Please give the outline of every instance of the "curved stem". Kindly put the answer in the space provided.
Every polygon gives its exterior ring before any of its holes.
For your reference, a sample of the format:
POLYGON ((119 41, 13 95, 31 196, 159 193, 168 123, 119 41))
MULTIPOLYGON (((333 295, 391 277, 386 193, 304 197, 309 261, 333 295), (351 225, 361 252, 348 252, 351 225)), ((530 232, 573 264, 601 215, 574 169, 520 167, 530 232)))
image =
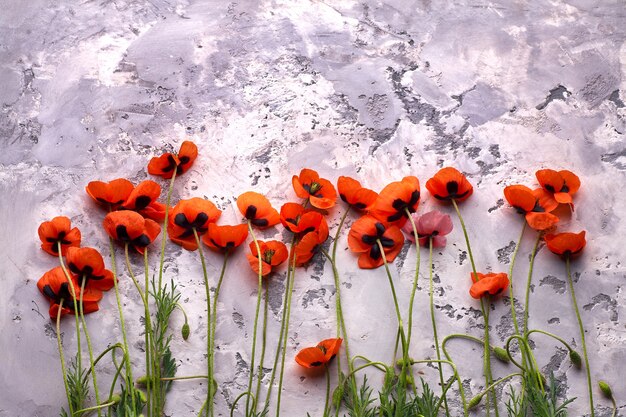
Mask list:
MULTIPOLYGON (((387 368, 387 365, 381 362, 373 361, 361 355, 356 355, 352 358, 352 362, 351 364, 354 369, 354 362, 358 359, 362 360, 369 364, 373 364, 374 367, 383 372, 386 372, 387 368)), ((347 375, 346 380, 348 377, 347 375)))
MULTIPOLYGON (((248 229, 254 243, 256 249, 258 261, 258 272, 257 295, 257 299, 253 332, 253 336, 251 356, 250 369, 248 388, 248 392, 252 393, 253 382, 253 378, 255 371, 255 359, 257 338, 258 320, 259 316, 262 292, 262 285, 263 281, 262 270, 262 262, 263 254, 261 253, 260 246, 252 228, 252 224, 250 220, 247 221, 248 229)), ((248 396, 246 400, 246 416, 250 415, 250 396, 248 396)), ((256 407, 256 398, 255 398, 252 405, 253 411, 256 407)), ((260 373, 256 378, 261 378, 260 373)))
MULTIPOLYGON (((224 258, 218 282, 216 288, 213 303, 212 320, 210 320, 210 326, 208 330, 208 335, 210 342, 209 354, 208 358, 210 362, 210 367, 215 373, 215 343, 217 319, 217 311, 218 299, 226 268, 229 255, 228 251, 224 253, 224 258)), ((209 407, 211 417, 214 413, 213 406, 213 401, 211 400, 209 407)), ((209 379, 208 383, 213 386, 213 381, 209 379)), ((185 321, 187 320, 186 313, 185 315, 185 321)))
POLYGON ((514 327, 515 333, 520 335, 516 312, 513 285, 513 275, 514 267, 518 251, 525 231, 526 225, 525 219, 522 224, 523 224, 520 234, 513 253, 511 258, 509 272, 509 298, 511 306, 511 315, 514 327))
POLYGON ((488 391, 492 390, 499 384, 504 382, 509 379, 514 377, 517 376, 523 377, 523 373, 518 372, 516 373, 512 373, 501 378, 491 384, 490 386, 486 388, 474 397, 475 398, 484 396, 488 391))
POLYGON ((63 379, 64 384, 68 403, 68 407, 70 411, 70 414, 73 414, 73 409, 67 377, 67 371, 63 348, 61 338, 60 326, 60 322, 64 299, 60 299, 56 321, 56 332, 58 349, 60 357, 61 367, 63 379))
POLYGON ((585 364, 589 395, 589 401, 591 413, 591 417, 595 416, 593 400, 593 394, 591 378, 591 374, 588 357, 585 339, 584 329, 577 302, 572 279, 570 265, 570 257, 566 256, 566 267, 567 277, 571 294, 571 296, 575 311, 579 328, 583 351, 583 356, 585 364))
POLYGON ((563 344, 568 350, 570 352, 575 351, 565 340, 558 336, 552 333, 538 329, 534 329, 527 332, 525 337, 528 339, 532 333, 540 333, 549 336, 563 344))
MULTIPOLYGON (((90 337, 84 316, 83 299, 84 289, 86 282, 85 276, 83 274, 81 281, 80 298, 79 307, 80 313, 80 317, 82 324, 85 337, 87 344, 90 361, 90 371, 92 375, 96 404, 100 404, 99 393, 97 381, 96 373, 94 369, 94 363, 93 350, 90 337)), ((99 417, 101 416, 101 411, 98 407, 97 412, 99 417)))
POLYGON ((211 304, 210 289, 208 279, 208 275, 206 267, 206 264, 203 252, 203 247, 196 229, 194 226, 193 231, 199 254, 203 271, 203 275, 206 297, 207 319, 207 368, 208 382, 207 397, 206 401, 208 406, 207 411, 207 416, 213 409, 213 377, 211 359, 211 348, 212 344, 211 337, 211 304))
MULTIPOLYGON (((429 239, 429 287, 430 309, 434 340, 436 350, 437 360, 441 360, 441 354, 439 345, 437 329, 435 317, 434 300, 434 292, 433 271, 434 267, 433 262, 433 240, 431 236, 429 239)), ((438 363, 438 369, 442 391, 444 388, 444 381, 441 363, 438 363)), ((447 398, 443 392, 442 393, 443 402, 446 416, 450 416, 449 408, 447 402, 447 398)), ((417 240, 417 231, 415 230, 416 242, 417 240)), ((419 253, 419 246, 416 247, 419 253)), ((409 327, 409 336, 411 330, 409 327)), ((411 320, 411 315, 408 319, 411 320)))
POLYGON ((162 286, 162 280, 164 263, 165 255, 165 246, 167 238, 167 233, 169 214, 170 203, 175 179, 178 170, 174 168, 172 177, 170 182, 166 199, 165 212, 165 216, 163 224, 162 233, 161 250, 159 266, 158 290, 160 293, 162 286))
POLYGON ((75 410, 74 415, 80 415, 85 413, 85 412, 97 410, 99 415, 101 414, 100 412, 102 408, 110 407, 111 406, 117 403, 113 401, 109 401, 111 402, 104 403, 94 406, 88 408, 84 408, 76 411, 75 410))
POLYGON ((539 244, 543 235, 542 232, 538 232, 537 235, 536 241, 530 256, 529 267, 525 296, 524 315, 524 333, 526 333, 528 329, 529 315, 530 286, 531 286, 534 262, 539 244))
POLYGON ((252 396, 253 398, 253 403, 256 403, 256 399, 254 398, 253 394, 247 391, 246 391, 237 396, 231 407, 230 413, 230 417, 233 417, 235 408, 240 399, 244 397, 242 396, 248 396, 248 397, 252 396))

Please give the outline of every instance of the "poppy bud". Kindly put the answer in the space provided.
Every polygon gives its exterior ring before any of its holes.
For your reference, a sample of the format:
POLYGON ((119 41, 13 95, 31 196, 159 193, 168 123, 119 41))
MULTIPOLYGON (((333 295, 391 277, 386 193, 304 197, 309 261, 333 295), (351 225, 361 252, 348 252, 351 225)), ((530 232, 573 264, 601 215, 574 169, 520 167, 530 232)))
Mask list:
POLYGON ((603 381, 599 381, 598 384, 599 387, 602 392, 607 398, 612 399, 613 397, 611 388, 607 382, 603 381))
POLYGON ((136 384, 140 386, 145 387, 148 385, 149 381, 148 377, 145 375, 136 379, 136 384))
POLYGON ((390 386, 394 383, 395 379, 396 376, 392 367, 387 367, 386 369, 384 381, 384 386, 390 386))
POLYGON ((396 362, 396 366, 400 368, 402 368, 405 364, 407 367, 414 364, 414 359, 409 357, 405 363, 404 359, 398 359, 396 362))
POLYGON ((580 355, 576 351, 572 350, 571 352, 570 350, 569 356, 572 363, 579 369, 582 367, 582 360, 580 355))
POLYGON ((119 403, 121 400, 121 398, 119 394, 117 393, 115 394, 114 394, 109 398, 109 402, 111 402, 115 404, 119 403))
POLYGON ((470 400, 468 404, 468 409, 471 409, 477 406, 481 402, 483 395, 477 395, 470 400))
POLYGON ((141 402, 145 403, 147 402, 147 398, 145 393, 141 390, 137 390, 137 392, 141 401, 141 402))
POLYGON ((181 333, 184 340, 187 340, 190 334, 190 327, 186 321, 182 326, 181 333))
POLYGON ((343 399, 344 393, 344 388, 342 383, 340 383, 334 391, 332 396, 333 406, 338 409, 340 406, 343 399))
POLYGON ((507 350, 503 348, 496 346, 497 347, 493 347, 493 353, 495 357, 499 360, 503 362, 508 363, 510 360, 507 350))
POLYGON ((406 375, 406 379, 407 385, 414 385, 415 383, 413 376, 409 375, 406 375))

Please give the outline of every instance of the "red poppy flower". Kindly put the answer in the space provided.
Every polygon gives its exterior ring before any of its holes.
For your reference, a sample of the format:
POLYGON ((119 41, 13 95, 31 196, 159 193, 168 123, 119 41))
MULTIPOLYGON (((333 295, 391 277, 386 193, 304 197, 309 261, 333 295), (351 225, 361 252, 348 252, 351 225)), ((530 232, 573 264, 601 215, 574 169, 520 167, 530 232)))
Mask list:
POLYGON ((326 234, 315 231, 309 232, 304 235, 294 247, 295 259, 295 263, 297 266, 301 266, 308 262, 315 254, 320 246, 320 245, 324 243, 328 237, 328 233, 326 228, 326 234))
POLYGON ((160 176, 165 179, 171 179, 176 168, 176 176, 183 174, 190 168, 197 157, 198 153, 197 147, 192 141, 184 141, 181 145, 180 152, 176 155, 170 153, 166 153, 158 157, 153 157, 148 164, 148 172, 152 175, 160 176))
POLYGON ((526 220, 531 227, 536 230, 545 230, 555 225, 559 221, 558 217, 550 213, 559 205, 551 196, 551 195, 541 188, 533 190, 523 185, 513 185, 505 187, 504 192, 505 197, 511 206, 515 208, 518 213, 525 215, 526 220))
POLYGON ((69 270, 78 277, 79 286, 85 279, 84 288, 96 291, 109 291, 114 285, 114 278, 113 273, 105 268, 104 260, 99 252, 93 248, 83 248, 69 247, 66 258, 69 270))
POLYGON ((281 208, 280 217, 281 223, 290 231, 297 234, 305 234, 313 231, 317 231, 320 233, 320 237, 325 241, 328 236, 328 226, 324 217, 321 213, 311 210, 306 210, 302 205, 295 203, 285 203, 281 208))
POLYGON ((161 229, 158 223, 152 220, 143 218, 140 214, 133 211, 123 210, 109 213, 104 219, 103 224, 105 230, 109 236, 116 240, 126 244, 143 254, 146 247, 156 239, 160 233, 161 229))
POLYGON ((248 235, 248 228, 246 224, 242 224, 234 226, 219 226, 213 222, 208 225, 208 231, 202 238, 203 243, 207 245, 212 250, 224 253, 232 251, 235 248, 241 245, 246 239, 248 235))
POLYGON ((296 355, 295 359, 298 364, 308 369, 316 368, 320 366, 328 364, 338 353, 342 343, 342 338, 325 339, 315 347, 308 347, 303 349, 296 355))
MULTIPOLYGON (((72 293, 76 295, 77 304, 81 297, 79 284, 75 276, 71 276, 74 292, 73 292, 69 282, 61 266, 48 270, 38 281, 37 286, 41 292, 50 302, 49 314, 51 319, 56 320, 61 301, 63 301, 61 315, 71 314, 75 314, 74 307, 74 300, 72 293)), ((83 312, 86 314, 94 312, 99 309, 98 302, 102 297, 102 293, 87 289, 82 293, 83 307, 83 312)))
POLYGON ((39 236, 42 243, 41 248, 48 253, 54 256, 58 256, 58 243, 61 243, 61 249, 62 255, 65 255, 67 248, 80 246, 81 238, 81 234, 78 228, 71 228, 71 223, 70 219, 64 216, 58 216, 49 221, 45 221, 39 226, 38 231, 39 236))
POLYGON ((348 238, 348 243, 349 247, 353 252, 360 253, 358 264, 360 268, 367 269, 375 268, 380 266, 384 263, 377 240, 381 242, 387 262, 392 262, 400 251, 404 242, 404 237, 398 226, 388 225, 373 217, 366 215, 354 222, 350 230, 348 238))
POLYGON ((485 274, 479 273, 475 274, 471 272, 471 276, 473 283, 470 289, 470 294, 473 298, 478 299, 489 294, 492 295, 497 295, 509 287, 509 281, 507 273, 489 273, 485 274))
POLYGON ((145 217, 146 217, 155 221, 160 222, 164 221, 165 217, 165 211, 166 205, 157 201, 153 201, 145 208, 138 212, 145 217))
POLYGON ((160 195, 161 189, 160 185, 151 180, 145 180, 138 184, 133 190, 122 205, 122 208, 129 210, 138 211, 145 209, 152 203, 156 201, 160 195))
POLYGON ((321 209, 327 209, 334 206, 337 198, 337 193, 332 183, 326 179, 320 178, 316 171, 309 169, 303 169, 298 176, 294 175, 292 178, 292 184, 296 194, 298 197, 308 199, 312 206, 321 209))
POLYGON ((566 258, 574 256, 580 253, 586 245, 586 241, 585 237, 586 233, 584 230, 579 233, 573 233, 565 232, 567 233, 549 234, 544 237, 549 250, 565 259, 566 258))
POLYGON ((237 205, 242 215, 254 225, 260 228, 265 228, 273 226, 279 223, 280 217, 277 210, 272 207, 268 199, 259 193, 253 192, 246 192, 237 197, 237 205))
POLYGON ((553 195, 556 202, 570 204, 572 203, 572 196, 577 192, 580 187, 580 180, 575 174, 570 171, 566 170, 557 171, 549 169, 544 169, 536 172, 536 177, 542 187, 553 195))
POLYGON ((414 213, 417 209, 420 197, 420 188, 418 179, 413 176, 408 176, 399 181, 390 183, 381 191, 370 214, 386 223, 393 223, 400 227, 404 225, 408 218, 406 211, 408 209, 409 213, 414 213))
POLYGON ((338 179, 337 186, 340 198, 352 207, 358 210, 368 211, 374 204, 378 197, 378 193, 369 189, 362 187, 359 181, 347 176, 340 176, 338 179))
MULTIPOLYGON (((414 220, 418 235, 419 245, 428 247, 430 238, 433 242, 433 247, 445 247, 446 243, 447 243, 445 235, 449 234, 452 231, 453 227, 452 221, 449 215, 441 213, 440 211, 431 211, 419 216, 413 214, 414 220)), ((408 234, 411 241, 415 241, 414 231, 412 226, 413 225, 407 222, 403 227, 403 231, 408 234)))
MULTIPOLYGON (((261 255, 262 265, 262 276, 268 276, 272 271, 273 267, 277 266, 284 262, 288 257, 288 251, 286 245, 282 242, 274 240, 270 241, 258 241, 261 255)), ((250 246, 251 254, 247 254, 247 258, 252 269, 257 275, 259 272, 259 256, 254 242, 250 242, 250 246)))
POLYGON ((437 200, 449 202, 453 200, 460 203, 470 197, 473 192, 473 188, 465 176, 460 172, 454 168, 450 167, 446 167, 437 172, 432 178, 427 181, 426 186, 428 190, 437 200))
POLYGON ((198 247, 194 234, 194 228, 198 235, 202 235, 208 231, 208 225, 217 221, 222 212, 210 201, 200 198, 195 197, 187 200, 180 200, 177 205, 173 208, 169 215, 168 230, 168 234, 173 242, 182 246, 188 250, 196 250, 198 247))
POLYGON ((129 181, 123 178, 119 178, 109 182, 95 181, 89 182, 86 188, 87 194, 98 203, 115 210, 125 201, 128 199, 134 188, 133 184, 129 181))

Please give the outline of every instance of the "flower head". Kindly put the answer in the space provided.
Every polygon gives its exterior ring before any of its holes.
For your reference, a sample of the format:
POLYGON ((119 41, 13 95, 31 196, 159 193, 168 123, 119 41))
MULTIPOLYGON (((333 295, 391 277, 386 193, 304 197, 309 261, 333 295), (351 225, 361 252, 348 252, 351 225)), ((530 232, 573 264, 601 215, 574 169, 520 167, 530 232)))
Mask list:
POLYGON ((303 169, 298 176, 294 175, 292 178, 292 184, 295 192, 298 197, 308 199, 312 206, 321 209, 327 209, 334 206, 337 198, 337 193, 332 183, 326 179, 320 178, 318 173, 316 171, 309 169, 303 169))
MULTIPOLYGON (((453 228, 453 224, 450 216, 435 210, 436 211, 431 211, 420 216, 413 215, 418 235, 419 245, 429 247, 429 240, 432 239, 433 247, 444 247, 446 244, 446 239, 445 235, 449 234, 453 228)), ((403 227, 403 231, 408 234, 411 241, 415 241, 414 232, 411 223, 406 223, 403 227)))
POLYGON ((378 193, 369 189, 362 187, 359 181, 347 176, 339 176, 337 183, 337 188, 341 199, 355 209, 365 211, 369 210, 375 203, 378 197, 378 193))
POLYGON ((104 228, 108 235, 115 240, 126 244, 143 254, 146 247, 153 242, 160 233, 161 227, 154 221, 143 217, 137 212, 124 210, 112 212, 106 215, 103 222, 104 228))
POLYGON ((81 297, 79 284, 75 276, 69 275, 72 280, 73 290, 61 266, 48 270, 38 281, 37 286, 41 293, 47 298, 50 303, 49 315, 51 319, 56 319, 60 307, 61 309, 61 315, 75 314, 74 305, 74 294, 78 303, 82 296, 83 304, 83 312, 86 314, 94 312, 99 309, 98 302, 102 297, 102 293, 87 289, 83 292, 81 297))
POLYGON ((328 364, 338 353, 343 340, 340 338, 335 338, 331 339, 327 339, 320 342, 317 346, 304 348, 296 355, 295 360, 298 364, 308 369, 315 368, 328 364))
POLYGON ((260 228, 265 228, 273 226, 279 223, 280 217, 276 209, 273 208, 267 198, 260 194, 255 192, 246 192, 237 197, 237 205, 242 215, 254 225, 260 228))
POLYGON ((58 246, 60 243, 62 255, 65 255, 67 248, 80 246, 81 238, 81 234, 79 229, 75 227, 71 229, 71 223, 70 219, 64 216, 58 216, 49 221, 45 221, 39 226, 38 231, 39 236, 42 243, 41 248, 46 252, 54 256, 58 256, 58 246))
POLYGON ((319 231, 324 241, 328 236, 328 226, 324 217, 321 213, 311 210, 307 210, 300 204, 288 202, 281 207, 280 215, 280 219, 283 226, 293 233, 300 234, 305 234, 314 231, 319 231))
POLYGON ((579 233, 573 233, 567 232, 555 234, 549 234, 545 236, 546 244, 549 250, 565 259, 575 256, 581 252, 586 245, 586 241, 585 237, 586 233, 584 230, 579 233))
POLYGON ((420 187, 418 179, 413 176, 408 176, 399 181, 390 183, 381 191, 372 209, 371 214, 378 219, 386 223, 392 223, 400 227, 404 225, 408 217, 407 211, 413 214, 417 209, 420 197, 420 187))
POLYGON ((211 202, 198 197, 185 200, 180 200, 177 205, 173 208, 169 215, 168 230, 168 234, 173 242, 182 246, 188 250, 195 250, 199 247, 195 238, 194 229, 198 235, 202 235, 208 231, 208 225, 217 221, 221 215, 221 211, 211 202))
POLYGON ((536 230, 545 230, 554 226, 559 221, 558 217, 550 213, 559 205, 551 196, 548 192, 541 188, 533 190, 523 185, 511 185, 504 188, 504 194, 509 204, 515 208, 520 214, 524 214, 526 220, 531 227, 536 230))
POLYGON ((160 185, 151 180, 145 180, 138 184, 132 191, 122 205, 122 208, 127 210, 140 211, 147 208, 148 206, 156 201, 160 195, 161 191, 160 185))
POLYGON ((550 169, 544 169, 536 172, 536 177, 539 182, 541 187, 553 195, 554 200, 559 203, 572 204, 572 197, 578 190, 581 184, 579 178, 573 172, 566 170, 557 171, 550 169))
POLYGON ((473 188, 472 186, 464 175, 456 169, 452 167, 445 167, 437 172, 432 178, 427 181, 426 187, 431 194, 438 200, 445 202, 449 202, 453 200, 460 203, 470 197, 473 192, 473 188))
POLYGON ((254 242, 249 243, 251 254, 247 254, 247 256, 250 266, 255 273, 259 274, 259 256, 261 259, 261 275, 266 276, 270 274, 273 268, 284 262, 288 257, 288 251, 286 245, 282 242, 274 240, 269 241, 257 241, 259 246, 260 252, 258 251, 254 242))
POLYGON ((82 286, 84 280, 84 288, 93 290, 96 292, 109 291, 114 285, 114 278, 113 273, 105 268, 104 260, 99 252, 93 248, 83 248, 69 247, 66 258, 69 270, 78 277, 79 286, 82 286))
POLYGON ((152 175, 160 176, 165 179, 171 179, 176 169, 176 176, 183 174, 190 168, 197 157, 198 153, 197 145, 190 141, 184 141, 177 155, 168 152, 158 157, 153 157, 148 165, 148 172, 152 175))
POLYGON ((134 188, 133 184, 129 181, 122 178, 118 178, 109 182, 95 181, 90 181, 86 187, 86 191, 93 200, 107 208, 109 207, 113 210, 115 210, 128 199, 134 188))
POLYGON ((207 233, 203 235, 202 240, 209 248, 215 251, 225 253, 230 252, 242 244, 246 239, 248 235, 248 228, 246 224, 242 224, 233 226, 220 226, 214 223, 209 223, 207 233))
POLYGON ((328 232, 327 229, 325 234, 318 231, 312 231, 305 234, 294 247, 295 261, 296 266, 300 266, 310 261, 315 254, 328 237, 328 232))
POLYGON ((372 216, 368 215, 362 217, 353 223, 348 236, 348 243, 349 247, 352 251, 360 254, 358 264, 360 268, 367 269, 377 268, 384 263, 378 242, 379 240, 383 248, 385 258, 388 262, 392 262, 399 253, 404 242, 404 236, 398 227, 384 223, 372 216))
POLYGON ((509 284, 508 274, 504 273, 489 273, 485 274, 479 273, 475 274, 471 272, 471 276, 473 284, 470 289, 470 294, 474 299, 479 299, 487 295, 496 295, 508 288, 509 284))

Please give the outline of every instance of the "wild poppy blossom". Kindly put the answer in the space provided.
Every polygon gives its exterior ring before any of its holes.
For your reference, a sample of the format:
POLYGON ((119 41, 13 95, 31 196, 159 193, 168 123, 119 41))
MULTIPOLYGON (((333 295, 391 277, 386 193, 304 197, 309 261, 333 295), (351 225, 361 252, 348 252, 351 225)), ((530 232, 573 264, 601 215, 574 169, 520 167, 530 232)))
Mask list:
POLYGON ((400 229, 396 226, 386 224, 371 216, 366 215, 354 222, 350 230, 348 237, 348 243, 349 247, 353 252, 360 253, 358 263, 359 267, 365 269, 372 269, 380 266, 384 263, 378 242, 376 241, 380 241, 384 251, 384 256, 388 262, 392 262, 399 253, 404 242, 404 237, 400 229))
POLYGON ((325 240, 328 235, 328 226, 324 216, 320 213, 312 210, 308 210, 299 204, 290 202, 283 205, 280 212, 280 219, 283 226, 292 232, 298 234, 305 234, 314 231, 319 231, 325 240))
POLYGON ((340 198, 352 207, 358 210, 368 211, 374 204, 378 197, 378 193, 372 190, 362 187, 359 181, 347 176, 340 176, 337 182, 337 186, 340 198))
POLYGON ((280 219, 278 211, 272 207, 268 199, 259 193, 253 192, 246 192, 237 197, 237 205, 242 215, 254 225, 260 228, 265 228, 273 226, 279 223, 280 219))
POLYGON ((248 235, 248 228, 246 224, 242 224, 233 226, 219 226, 214 223, 209 223, 207 233, 203 235, 202 240, 209 248, 215 251, 225 253, 231 251, 242 244, 246 239, 248 235))
MULTIPOLYGON (((74 290, 73 292, 69 282, 61 266, 48 270, 38 281, 37 286, 41 293, 47 298, 50 303, 49 315, 52 320, 56 319, 62 301, 63 301, 61 315, 75 314, 74 307, 74 300, 72 293, 76 295, 77 304, 81 297, 79 284, 75 276, 70 275, 74 290)), ((85 290, 82 294, 83 306, 83 312, 86 314, 94 312, 99 309, 98 302, 102 297, 102 293, 89 290, 85 290)))
MULTIPOLYGON (((450 216, 435 210, 426 213, 421 216, 413 215, 418 235, 419 245, 427 247, 429 246, 429 240, 432 239, 433 243, 433 247, 445 247, 446 243, 446 239, 445 235, 449 234, 453 228, 453 224, 450 216)), ((410 240, 415 241, 414 232, 411 223, 406 223, 403 227, 403 231, 408 234, 410 240)))
POLYGON ((565 259, 566 258, 572 257, 580 253, 586 245, 586 241, 585 237, 586 233, 584 230, 579 233, 572 233, 568 232, 555 234, 549 234, 545 236, 546 244, 549 250, 565 259))
POLYGON ((184 141, 177 155, 168 152, 158 157, 153 157, 148 164, 148 174, 160 176, 165 179, 171 179, 176 169, 176 176, 183 174, 190 168, 197 157, 198 153, 197 145, 190 141, 184 141))
POLYGON ((438 200, 448 202, 454 200, 457 202, 461 202, 470 197, 473 192, 473 187, 464 175, 456 169, 452 167, 445 167, 437 172, 432 178, 427 181, 426 187, 431 194, 438 200))
POLYGON ((138 184, 132 191, 122 205, 122 208, 129 210, 138 211, 145 209, 152 203, 156 201, 160 195, 161 191, 160 185, 151 180, 145 180, 138 184))
POLYGON ((123 178, 119 178, 109 182, 97 181, 90 181, 86 187, 86 191, 91 198, 98 203, 108 208, 109 207, 113 210, 115 210, 128 199, 134 189, 134 185, 129 181, 123 178))
MULTIPOLYGON (((286 245, 282 242, 274 240, 269 241, 257 241, 260 249, 260 257, 262 261, 262 266, 261 275, 266 276, 270 274, 273 268, 284 262, 288 257, 288 251, 286 245)), ((252 269, 257 275, 259 272, 259 253, 254 242, 250 242, 250 246, 251 254, 247 254, 247 258, 252 269)))
POLYGON ((84 279, 84 288, 93 290, 97 292, 106 291, 110 290, 114 285, 114 278, 113 273, 105 268, 104 260, 101 255, 96 249, 87 247, 83 248, 69 247, 67 253, 66 260, 70 271, 78 277, 79 285, 82 286, 84 279))
POLYGON ((146 219, 136 212, 124 210, 125 211, 117 211, 109 213, 104 219, 103 224, 105 230, 110 237, 117 241, 123 242, 143 254, 146 247, 156 239, 160 233, 161 229, 158 223, 150 219, 146 219))
POLYGON ((298 364, 308 369, 316 368, 329 363, 338 353, 343 340, 340 338, 335 338, 331 339, 327 339, 320 342, 317 346, 304 348, 296 355, 295 360, 298 364))
POLYGON ((533 190, 523 185, 512 185, 506 187, 504 190, 505 197, 511 206, 520 214, 524 214, 527 222, 534 230, 545 230, 555 225, 559 221, 558 217, 550 213, 559 205, 551 196, 548 192, 541 188, 533 190))
POLYGON ((54 256, 58 256, 58 243, 60 243, 62 255, 65 255, 67 248, 80 246, 81 238, 81 234, 79 229, 75 227, 71 229, 71 223, 70 219, 64 216, 58 216, 51 219, 53 220, 42 222, 38 229, 39 236, 42 243, 41 248, 46 252, 54 256))
POLYGON ((327 209, 334 206, 337 198, 337 193, 332 183, 326 179, 320 178, 318 173, 316 171, 309 169, 303 169, 298 176, 294 175, 292 178, 292 184, 296 194, 298 197, 308 199, 312 206, 321 209, 327 209))
POLYGON ((487 295, 497 295, 509 287, 509 281, 507 273, 489 273, 485 274, 479 273, 475 274, 471 272, 471 276, 473 283, 470 289, 470 294, 474 299, 479 299, 487 295))
POLYGON ((384 187, 374 205, 371 214, 384 222, 397 224, 399 227, 403 226, 408 218, 407 209, 409 213, 414 213, 417 209, 420 197, 420 187, 418 179, 413 176, 406 176, 401 181, 393 182, 384 187))
POLYGON ((306 233, 298 242, 294 247, 295 261, 296 266, 301 266, 308 262, 314 256, 321 244, 322 244, 328 239, 328 231, 326 228, 326 233, 315 231, 306 233))
POLYGON ((180 200, 177 205, 173 208, 169 215, 168 230, 168 234, 173 242, 182 246, 188 250, 196 250, 198 247, 194 233, 194 228, 198 235, 202 235, 208 231, 208 225, 217 221, 221 215, 221 211, 211 202, 201 198, 196 197, 185 200, 180 200))
POLYGON ((551 169, 544 169, 536 172, 536 177, 542 187, 547 191, 552 194, 557 203, 572 204, 572 196, 577 192, 580 187, 580 180, 575 174, 567 170, 556 171, 551 169))

